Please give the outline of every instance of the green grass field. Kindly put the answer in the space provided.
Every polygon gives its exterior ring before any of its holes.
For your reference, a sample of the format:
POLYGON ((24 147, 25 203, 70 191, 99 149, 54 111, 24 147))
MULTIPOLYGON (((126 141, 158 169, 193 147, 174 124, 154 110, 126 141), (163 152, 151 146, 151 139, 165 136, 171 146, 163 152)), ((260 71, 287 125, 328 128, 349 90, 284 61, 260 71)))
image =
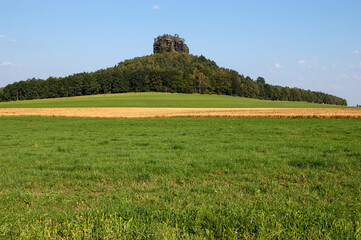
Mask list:
POLYGON ((128 93, 124 94, 115 94, 88 96, 66 98, 48 99, 23 101, 7 102, 0 103, 0 108, 45 108, 90 107, 146 107, 193 108, 197 107, 198 108, 319 108, 342 107, 342 106, 327 105, 302 102, 272 101, 254 99, 228 96, 193 94, 177 94, 155 93, 128 93))
MULTIPOLYGON (((361 238, 361 123, 359 119, 323 119, 207 118, 137 119, 94 119, 27 117, 0 117, 0 239, 7 239, 152 239, 357 239, 361 238)), ((159 95, 165 97, 178 95, 159 95)), ((114 95, 113 104, 118 97, 114 95)), ((238 98, 224 97, 233 100, 238 98)))

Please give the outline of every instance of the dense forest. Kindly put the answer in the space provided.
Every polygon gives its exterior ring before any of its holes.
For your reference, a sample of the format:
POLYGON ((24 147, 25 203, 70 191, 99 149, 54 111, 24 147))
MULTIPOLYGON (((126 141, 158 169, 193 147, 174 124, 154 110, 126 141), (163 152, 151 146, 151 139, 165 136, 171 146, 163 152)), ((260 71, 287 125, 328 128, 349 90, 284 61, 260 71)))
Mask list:
POLYGON ((174 52, 164 52, 124 61, 113 67, 108 68, 89 73, 80 73, 61 78, 51 77, 45 80, 35 78, 10 84, 0 90, 0 101, 9 101, 64 97, 109 93, 140 92, 152 91, 161 92, 216 94, 230 95, 253 98, 272 100, 301 101, 339 105, 347 105, 346 100, 329 94, 296 88, 283 87, 271 85, 266 83, 264 78, 259 77, 255 80, 244 76, 235 71, 219 67, 215 62, 207 59, 203 56, 195 56, 190 54, 174 52))

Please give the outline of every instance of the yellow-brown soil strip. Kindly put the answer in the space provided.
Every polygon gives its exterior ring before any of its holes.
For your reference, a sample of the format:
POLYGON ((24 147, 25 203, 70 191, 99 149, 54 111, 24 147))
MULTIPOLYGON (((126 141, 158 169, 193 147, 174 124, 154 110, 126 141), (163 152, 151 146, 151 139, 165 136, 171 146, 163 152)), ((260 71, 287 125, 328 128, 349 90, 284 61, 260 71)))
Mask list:
POLYGON ((361 108, 0 108, 0 116, 43 116, 66 117, 97 118, 160 118, 183 117, 262 117, 285 118, 305 117, 330 118, 361 118, 361 108))

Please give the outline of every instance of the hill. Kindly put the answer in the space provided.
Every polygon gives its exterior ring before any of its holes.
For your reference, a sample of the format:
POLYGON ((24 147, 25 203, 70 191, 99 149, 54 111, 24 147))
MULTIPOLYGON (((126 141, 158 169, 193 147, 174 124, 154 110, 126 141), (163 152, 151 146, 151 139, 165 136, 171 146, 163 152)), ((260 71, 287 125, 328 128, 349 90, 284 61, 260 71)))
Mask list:
MULTIPOLYGON (((236 71, 220 67, 214 62, 202 56, 196 56, 183 52, 174 51, 173 47, 180 44, 171 44, 170 52, 163 52, 124 61, 113 67, 90 73, 80 73, 61 78, 51 77, 45 80, 39 79, 31 79, 10 84, 0 90, 0 101, 11 101, 89 95, 103 93, 147 92, 152 91, 158 92, 215 94, 230 95, 251 98, 271 100, 300 101, 340 105, 347 105, 346 100, 329 94, 296 88, 274 86, 266 83, 264 78, 259 77, 255 80, 240 74, 236 71)), ((166 46, 171 39, 163 39, 158 37, 155 41, 160 41, 161 46, 166 46)))
POLYGON ((0 108, 59 108, 82 107, 131 107, 172 108, 331 108, 340 107, 340 106, 302 102, 280 101, 276 101, 262 100, 249 98, 220 95, 192 94, 173 94, 150 92, 144 93, 104 94, 86 96, 62 98, 32 100, 5 102, 0 103, 0 108))

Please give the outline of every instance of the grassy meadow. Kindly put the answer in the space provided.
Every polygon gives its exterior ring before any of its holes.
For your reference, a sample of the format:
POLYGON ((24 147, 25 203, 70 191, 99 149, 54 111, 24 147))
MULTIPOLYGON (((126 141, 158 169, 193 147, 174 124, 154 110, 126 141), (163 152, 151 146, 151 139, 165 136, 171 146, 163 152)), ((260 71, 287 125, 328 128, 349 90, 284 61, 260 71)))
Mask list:
MULTIPOLYGON (((213 239, 361 239, 361 123, 359 119, 320 119, 216 118, 128 119, 95 119, 32 117, 0 117, 0 239, 213 239)), ((76 98, 80 106, 90 106, 91 100, 98 97, 76 98)), ((189 95, 184 102, 164 103, 176 106, 190 104, 196 95, 189 95)), ((64 102, 57 105, 58 99, 46 101, 54 106, 67 106, 64 102)), ((178 97, 178 94, 159 95, 159 98, 178 97)), ((238 101, 238 98, 225 97, 226 101, 238 101)), ((128 95, 127 104, 132 104, 132 95, 128 95)), ((117 104, 117 95, 108 104, 117 104)), ((29 101, 29 106, 36 106, 37 101, 29 101)), ((23 104, 14 102, 13 107, 23 104)))
POLYGON ((321 108, 344 107, 340 106, 302 102, 274 101, 253 99, 251 98, 236 97, 220 95, 190 94, 149 93, 126 93, 124 94, 115 94, 99 95, 64 98, 47 99, 20 101, 8 102, 0 102, 0 108, 57 108, 80 107, 153 107, 176 108, 259 108, 321 108))

